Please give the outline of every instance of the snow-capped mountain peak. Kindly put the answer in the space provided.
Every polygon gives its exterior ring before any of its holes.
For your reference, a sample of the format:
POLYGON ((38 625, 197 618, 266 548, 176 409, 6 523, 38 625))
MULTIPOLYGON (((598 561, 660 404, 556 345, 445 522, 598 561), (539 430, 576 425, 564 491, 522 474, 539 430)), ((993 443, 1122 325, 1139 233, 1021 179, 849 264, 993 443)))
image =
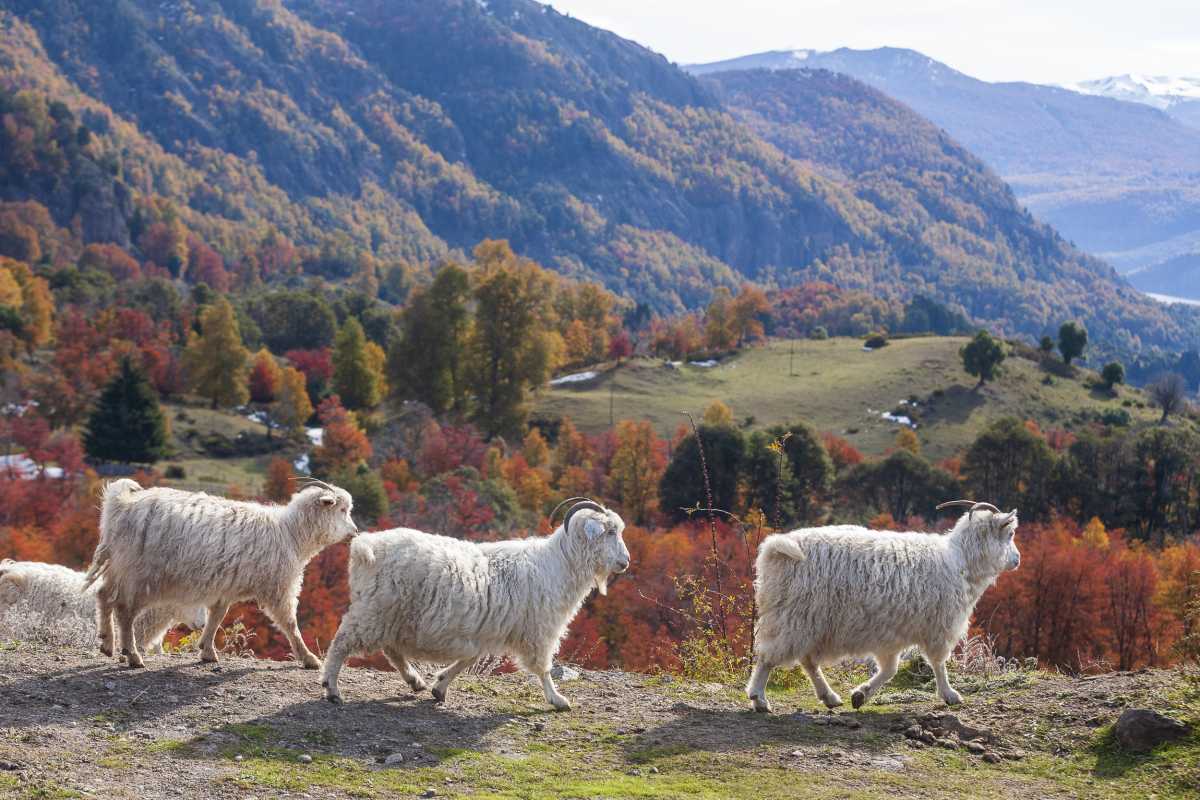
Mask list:
POLYGON ((1149 105, 1165 110, 1178 103, 1193 100, 1200 100, 1200 78, 1192 77, 1152 76, 1134 73, 1081 82, 1069 87, 1081 93, 1102 96, 1149 105))

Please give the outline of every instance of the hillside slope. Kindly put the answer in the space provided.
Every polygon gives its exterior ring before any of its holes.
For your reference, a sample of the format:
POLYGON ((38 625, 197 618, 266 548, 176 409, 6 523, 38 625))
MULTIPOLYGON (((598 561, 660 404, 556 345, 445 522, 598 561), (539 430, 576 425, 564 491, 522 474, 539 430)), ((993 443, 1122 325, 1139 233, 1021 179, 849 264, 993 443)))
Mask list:
POLYGON ((317 676, 293 665, 229 658, 219 670, 195 662, 195 655, 152 657, 146 670, 131 673, 100 657, 24 644, 6 644, 0 692, 7 713, 0 734, 0 795, 17 797, 218 798, 317 796, 333 798, 410 796, 522 798, 580 797, 721 798, 1009 796, 1119 798, 1155 791, 1160 798, 1184 797, 1195 774, 1199 743, 1195 736, 1140 758, 1121 755, 1105 730, 1125 706, 1148 705, 1193 714, 1196 705, 1176 706, 1183 690, 1178 673, 1147 671, 1076 679, 1044 673, 1010 672, 988 679, 958 676, 967 703, 950 718, 925 686, 887 689, 863 712, 819 713, 809 693, 776 692, 776 715, 750 712, 736 687, 604 671, 560 684, 576 708, 565 715, 548 711, 533 681, 522 675, 459 679, 444 706, 410 692, 394 674, 348 670, 342 674, 347 705, 333 706, 320 699, 317 676), (1000 758, 992 764, 947 733, 944 747, 926 747, 902 733, 913 724, 926 731, 962 725, 981 731, 980 748, 1000 758))
POLYGON ((1197 251, 1195 237, 1200 230, 1200 194, 1193 178, 1200 169, 1200 132, 1149 106, 1047 86, 1024 83, 991 83, 975 79, 917 52, 900 48, 857 50, 844 48, 832 51, 775 51, 686 68, 698 75, 749 69, 826 69, 854 77, 903 102, 944 129, 1006 179, 1026 206, 1083 248, 1107 259, 1124 272, 1148 267, 1179 255, 1197 251))
POLYGON ((866 454, 880 454, 892 446, 900 425, 883 417, 884 412, 913 418, 925 455, 935 460, 961 453, 989 423, 1006 415, 1035 421, 1045 429, 1078 427, 1108 412, 1129 412, 1133 421, 1150 422, 1158 417, 1139 390, 1120 386, 1116 398, 1084 385, 1084 371, 1076 378, 1051 377, 1032 361, 1010 356, 1004 363, 1002 377, 974 392, 975 380, 963 371, 958 351, 967 339, 955 337, 896 339, 880 351, 864 351, 861 340, 838 338, 821 341, 777 341, 745 351, 713 368, 688 365, 668 370, 660 360, 636 359, 591 381, 551 387, 537 405, 541 413, 569 416, 583 431, 598 432, 608 428, 610 404, 616 418, 648 418, 663 437, 672 435, 688 411, 698 418, 711 401, 719 399, 730 406, 737 421, 753 416, 755 428, 797 421, 807 422, 820 431, 841 435, 866 454))
MULTIPOLYGON (((1061 317, 1086 316, 1095 339, 1124 350, 1183 346, 1196 322, 1132 296, 1106 266, 1088 259, 1019 210, 1008 191, 976 161, 946 141, 929 161, 927 125, 915 145, 903 138, 878 137, 876 157, 933 176, 923 192, 909 195, 900 208, 866 176, 789 151, 750 125, 714 91, 649 50, 527 0, 354 2, 299 0, 285 5, 222 0, 166 5, 148 1, 0 0, 0 83, 63 101, 95 135, 94 149, 139 198, 163 197, 230 259, 272 227, 303 243, 429 264, 489 237, 507 237, 517 250, 571 275, 589 276, 664 311, 705 304, 713 287, 751 279, 784 285, 822 276, 901 298, 925 289, 1006 330, 1038 336, 1061 317), (1016 309, 969 287, 1007 287, 1015 260, 1027 265, 1037 303, 1016 309), (1095 297, 1104 297, 1108 316, 1095 313, 1095 297)), ((830 117, 821 135, 852 143, 863 119, 830 117)), ((853 100, 857 113, 876 114, 881 98, 853 100)), ((835 105, 852 88, 820 85, 835 105)), ((55 208, 60 225, 69 224, 69 209, 55 208)))

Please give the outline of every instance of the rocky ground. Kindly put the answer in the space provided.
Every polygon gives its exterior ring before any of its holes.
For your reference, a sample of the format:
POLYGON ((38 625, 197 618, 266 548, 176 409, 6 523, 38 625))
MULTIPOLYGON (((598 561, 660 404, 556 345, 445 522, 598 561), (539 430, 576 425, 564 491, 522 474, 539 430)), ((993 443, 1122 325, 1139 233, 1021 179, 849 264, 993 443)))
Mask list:
MULTIPOLYGON (((771 691, 776 714, 753 714, 737 687, 612 672, 587 672, 559 684, 575 710, 554 714, 527 675, 463 676, 441 706, 427 694, 414 695, 397 674, 350 669, 343 672, 342 707, 321 700, 318 675, 293 665, 226 657, 219 667, 198 664, 193 654, 151 657, 145 670, 129 671, 115 662, 79 650, 0 643, 0 797, 202 798, 485 797, 525 798, 794 797, 1195 797, 1200 788, 1200 738, 1195 731, 1142 755, 1129 754, 1114 737, 1113 724, 1125 708, 1151 708, 1193 723, 1200 718, 1200 690, 1179 672, 1147 671, 1080 678, 1018 670, 984 678, 956 676, 967 702, 953 711, 936 702, 917 671, 903 672, 894 686, 861 712, 820 710, 808 689, 771 691)), ((839 675, 839 689, 857 676, 839 675)))

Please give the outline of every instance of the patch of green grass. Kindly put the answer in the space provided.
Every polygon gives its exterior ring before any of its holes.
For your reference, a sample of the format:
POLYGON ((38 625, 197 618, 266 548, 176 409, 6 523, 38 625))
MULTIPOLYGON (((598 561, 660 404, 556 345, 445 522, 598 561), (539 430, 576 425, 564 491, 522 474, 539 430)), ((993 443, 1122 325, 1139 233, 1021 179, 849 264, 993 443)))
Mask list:
MULTIPOLYGON (((880 418, 880 412, 893 410, 912 395, 920 401, 918 434, 926 455, 936 460, 953 454, 975 438, 987 424, 1006 414, 1035 420, 1044 427, 1069 427, 1080 413, 1120 408, 1122 399, 1142 397, 1138 390, 1123 386, 1119 397, 1097 396, 1085 384, 1094 373, 1084 370, 1045 386, 1040 365, 1011 355, 1003 364, 1004 375, 974 392, 975 381, 963 371, 958 351, 967 339, 960 337, 921 337, 895 340, 879 351, 863 352, 861 339, 775 341, 742 352, 714 368, 683 367, 669 370, 657 359, 633 359, 587 384, 548 388, 537 403, 539 412, 569 416, 583 430, 594 433, 608 428, 610 390, 615 418, 650 419, 660 435, 670 436, 684 419, 680 412, 689 411, 697 416, 716 398, 730 406, 736 419, 754 416, 756 427, 803 420, 819 429, 844 436, 865 453, 879 454, 891 446, 899 427, 880 418), (794 346, 794 367, 789 371, 794 346)), ((1129 409, 1135 421, 1152 422, 1152 409, 1129 409)))
POLYGON ((78 792, 50 783, 41 783, 31 786, 18 786, 16 797, 20 800, 67 800, 71 798, 81 798, 85 796, 78 792))

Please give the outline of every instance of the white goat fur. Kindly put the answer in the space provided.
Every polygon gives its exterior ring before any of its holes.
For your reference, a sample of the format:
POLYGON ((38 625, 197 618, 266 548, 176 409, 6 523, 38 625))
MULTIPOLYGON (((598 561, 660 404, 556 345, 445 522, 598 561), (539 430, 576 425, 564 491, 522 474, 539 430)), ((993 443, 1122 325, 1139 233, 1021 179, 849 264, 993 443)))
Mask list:
POLYGON ((874 656, 878 669, 871 679, 855 688, 852 699, 855 709, 867 701, 896 673, 902 651, 916 644, 934 670, 939 696, 950 705, 962 700, 947 680, 945 662, 958 641, 964 638, 975 603, 1004 570, 1017 568, 1020 558, 1013 538, 1017 524, 1016 510, 1007 515, 978 509, 961 517, 949 534, 878 532, 851 525, 806 529, 767 537, 758 551, 755 583, 758 611, 755 644, 755 667, 746 691, 758 711, 770 711, 764 690, 772 667, 802 665, 811 680, 818 698, 831 708, 843 702, 825 681, 820 667, 846 657, 874 656))
POLYGON ((622 537, 624 523, 615 512, 588 508, 567 513, 570 531, 561 526, 550 536, 488 543, 477 543, 401 528, 357 537, 351 545, 350 574, 351 601, 327 656, 323 682, 328 700, 339 703, 338 676, 344 660, 352 655, 380 650, 416 692, 427 686, 410 664, 413 659, 449 665, 437 675, 432 694, 442 702, 451 679, 484 655, 509 655, 540 679, 547 700, 558 710, 569 710, 569 701, 559 694, 549 674, 553 658, 570 623, 593 586, 605 595, 609 575, 627 570, 630 556, 622 537))
MULTIPOLYGON (((85 588, 86 574, 60 565, 35 562, 19 562, 6 559, 0 562, 0 613, 19 603, 23 603, 47 625, 73 625, 88 628, 94 636, 96 630, 98 585, 85 588)), ((166 632, 181 623, 198 630, 205 626, 206 616, 204 607, 182 608, 159 607, 147 610, 136 618, 135 629, 139 640, 146 642, 149 652, 162 652, 162 639, 166 632)))
POLYGON ((310 486, 294 495, 287 506, 238 501, 161 487, 145 489, 130 479, 119 479, 104 488, 99 541, 87 579, 89 584, 103 577, 98 596, 102 653, 112 655, 114 613, 120 629, 122 649, 132 667, 143 666, 131 622, 145 608, 203 605, 209 616, 200 643, 202 661, 216 662, 213 639, 231 603, 253 599, 285 634, 297 659, 307 668, 316 669, 321 665, 302 640, 296 619, 296 608, 305 565, 324 548, 355 533, 350 494, 336 487, 310 486))

